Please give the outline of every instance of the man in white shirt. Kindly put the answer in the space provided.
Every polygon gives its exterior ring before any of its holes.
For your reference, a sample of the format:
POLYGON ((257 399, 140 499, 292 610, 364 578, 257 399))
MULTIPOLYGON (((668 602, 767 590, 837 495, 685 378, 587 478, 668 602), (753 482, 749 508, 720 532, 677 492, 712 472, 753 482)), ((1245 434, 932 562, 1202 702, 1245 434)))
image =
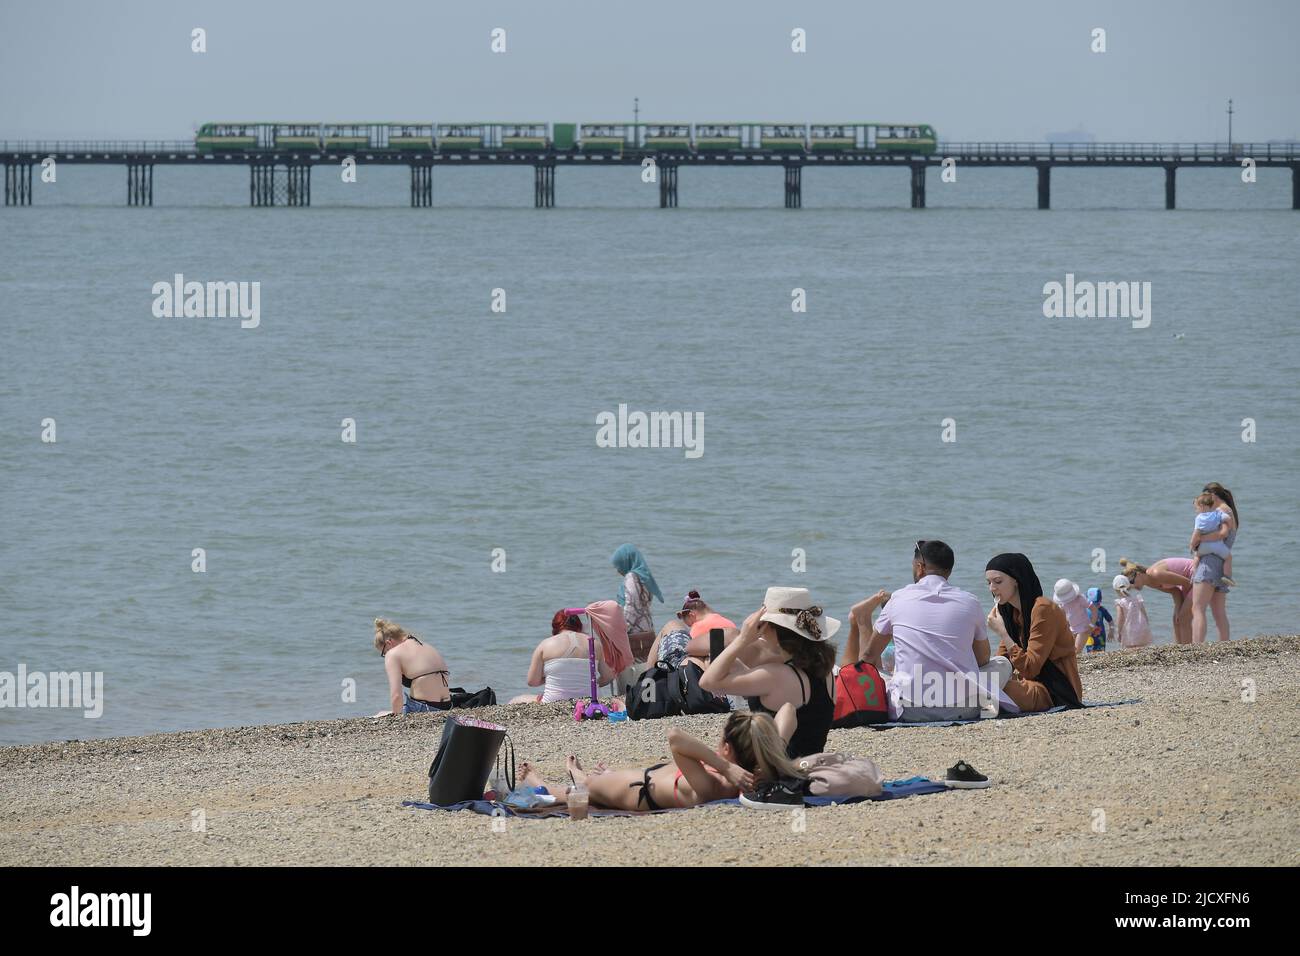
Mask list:
POLYGON ((974 596, 947 583, 955 561, 952 549, 940 540, 917 541, 912 562, 913 583, 889 595, 882 591, 853 607, 850 617, 850 633, 845 652, 845 663, 866 660, 879 668, 881 652, 893 638, 895 670, 887 682, 890 720, 920 721, 966 719, 997 715, 999 706, 1014 713, 1017 707, 1002 691, 1012 672, 1011 664, 1005 657, 991 657, 983 610, 974 596), (870 613, 883 603, 873 627, 870 613), (865 649, 860 650, 862 635, 868 635, 865 649))

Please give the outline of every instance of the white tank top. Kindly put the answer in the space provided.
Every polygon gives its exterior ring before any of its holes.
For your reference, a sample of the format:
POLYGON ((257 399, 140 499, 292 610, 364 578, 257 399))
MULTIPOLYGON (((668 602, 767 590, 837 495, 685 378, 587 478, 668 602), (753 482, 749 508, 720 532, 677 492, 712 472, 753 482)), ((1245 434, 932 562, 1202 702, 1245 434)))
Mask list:
MULTIPOLYGON (((543 662, 545 681, 542 702, 548 702, 586 697, 590 694, 590 664, 588 656, 555 658, 543 662)), ((578 645, 578 635, 570 634, 570 654, 578 645)))

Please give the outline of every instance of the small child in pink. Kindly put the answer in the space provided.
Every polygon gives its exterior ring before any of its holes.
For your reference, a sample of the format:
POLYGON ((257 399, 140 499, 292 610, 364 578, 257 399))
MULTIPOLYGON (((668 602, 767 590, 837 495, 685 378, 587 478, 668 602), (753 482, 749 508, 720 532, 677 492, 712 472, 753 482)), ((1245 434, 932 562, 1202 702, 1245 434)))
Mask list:
POLYGON ((1070 630, 1075 637, 1076 653, 1082 653, 1091 628, 1088 610, 1088 604, 1076 583, 1066 579, 1059 579, 1053 587, 1053 600, 1065 612, 1070 630))
POLYGON ((1133 588, 1126 575, 1116 575, 1112 583, 1117 595, 1115 603, 1116 610, 1114 630, 1122 647, 1128 648, 1145 646, 1151 643, 1153 638, 1143 599, 1139 591, 1133 588))

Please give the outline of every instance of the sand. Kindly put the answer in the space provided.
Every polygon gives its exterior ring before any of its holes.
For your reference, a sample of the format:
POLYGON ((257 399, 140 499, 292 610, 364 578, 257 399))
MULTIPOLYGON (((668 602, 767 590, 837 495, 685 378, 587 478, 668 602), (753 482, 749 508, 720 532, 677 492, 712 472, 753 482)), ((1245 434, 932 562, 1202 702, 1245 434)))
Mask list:
MULTIPOLYGON (((801 829, 792 815, 723 807, 633 818, 510 820, 500 833, 484 815, 407 810, 400 801, 424 799, 427 769, 440 738, 443 715, 368 718, 0 748, 0 865, 322 864, 618 865, 795 864, 1295 865, 1300 862, 1300 635, 1191 647, 1163 647, 1106 654, 1081 666, 1087 699, 1142 698, 1138 704, 958 727, 833 731, 827 748, 872 757, 890 778, 938 774, 962 757, 992 778, 992 788, 806 811, 801 829), (1243 701, 1243 681, 1253 682, 1255 700, 1243 701)), ((615 724, 573 722, 565 705, 536 705, 475 710, 474 715, 507 724, 520 754, 558 782, 566 753, 619 766, 643 766, 666 758, 665 732, 676 723, 713 742, 724 717, 695 717, 615 724)))

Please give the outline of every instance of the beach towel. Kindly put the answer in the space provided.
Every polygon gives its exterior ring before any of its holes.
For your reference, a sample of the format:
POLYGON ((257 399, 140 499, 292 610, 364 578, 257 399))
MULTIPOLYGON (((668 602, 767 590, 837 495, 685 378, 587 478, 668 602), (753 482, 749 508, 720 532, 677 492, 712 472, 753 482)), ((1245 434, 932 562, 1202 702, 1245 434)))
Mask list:
MULTIPOLYGON (((805 808, 817 808, 834 805, 898 799, 948 791, 944 783, 921 776, 885 782, 879 795, 868 798, 864 797, 838 798, 811 796, 804 797, 805 808)), ((467 810, 478 814, 530 818, 568 817, 567 807, 559 805, 536 810, 515 811, 500 804, 485 800, 473 800, 440 807, 426 802, 403 801, 402 806, 411 809, 456 811, 467 810)), ((630 817, 661 813, 683 812, 695 808, 666 808, 654 811, 629 811, 592 808, 588 811, 590 816, 630 817)), ((707 803, 699 806, 741 806, 738 799, 730 798, 707 803)))
POLYGON ((586 607, 586 611, 594 632, 601 641, 605 660, 613 672, 620 673, 634 662, 626 627, 626 621, 622 610, 616 602, 608 600, 594 602, 586 607))
MULTIPOLYGON (((1071 709, 1065 705, 1057 705, 1046 710, 1024 713, 1000 713, 997 718, 982 718, 959 720, 913 722, 898 721, 868 725, 874 730, 883 730, 904 727, 947 727, 981 723, 994 719, 998 720, 1030 717, 1061 712, 1071 709)), ((1082 707, 1086 709, 1114 707, 1140 703, 1138 698, 1112 702, 1083 702, 1082 707)))

